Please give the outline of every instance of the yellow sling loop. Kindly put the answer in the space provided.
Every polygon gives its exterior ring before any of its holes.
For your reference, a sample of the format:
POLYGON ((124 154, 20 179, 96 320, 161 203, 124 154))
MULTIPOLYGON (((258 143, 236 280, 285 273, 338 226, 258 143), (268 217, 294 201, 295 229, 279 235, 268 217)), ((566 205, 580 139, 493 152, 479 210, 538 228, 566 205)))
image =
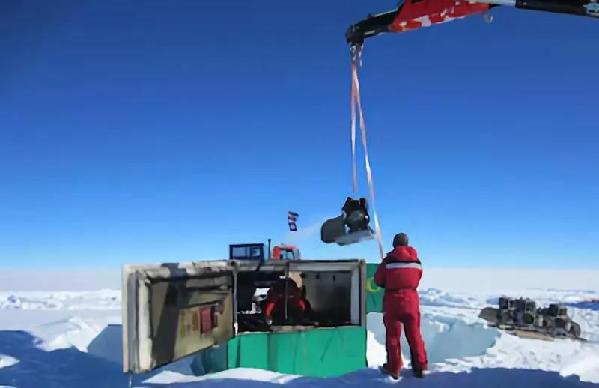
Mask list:
POLYGON ((374 220, 375 232, 381 259, 385 257, 382 239, 382 235, 376 205, 375 192, 368 150, 366 126, 361 102, 360 91, 360 87, 358 75, 358 67, 362 65, 362 45, 351 46, 352 78, 351 103, 351 140, 353 176, 353 189, 355 194, 358 188, 357 179, 356 137, 356 110, 358 115, 361 132, 361 140, 364 153, 364 162, 369 192, 369 200, 374 220))

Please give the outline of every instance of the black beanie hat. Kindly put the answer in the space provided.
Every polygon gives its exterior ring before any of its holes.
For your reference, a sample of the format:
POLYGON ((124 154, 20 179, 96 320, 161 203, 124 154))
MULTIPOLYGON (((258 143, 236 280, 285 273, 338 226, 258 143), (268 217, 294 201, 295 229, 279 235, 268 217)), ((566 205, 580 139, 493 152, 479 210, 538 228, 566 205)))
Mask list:
POLYGON ((406 233, 398 233, 400 234, 396 234, 393 240, 393 247, 395 248, 399 246, 408 246, 409 241, 408 236, 406 233))

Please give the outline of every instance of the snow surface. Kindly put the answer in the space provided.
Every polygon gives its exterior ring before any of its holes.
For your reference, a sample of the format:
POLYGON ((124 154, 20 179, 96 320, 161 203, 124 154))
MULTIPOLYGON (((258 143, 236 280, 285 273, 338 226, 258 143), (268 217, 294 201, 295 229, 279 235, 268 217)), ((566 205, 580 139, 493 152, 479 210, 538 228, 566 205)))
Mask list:
POLYGON ((18 363, 18 360, 12 357, 0 354, 0 368, 9 367, 14 365, 18 363))
MULTIPOLYGON (((405 368, 400 386, 413 387, 585 387, 599 382, 599 310, 586 307, 590 301, 599 299, 599 290, 593 287, 575 289, 576 279, 567 279, 577 273, 567 273, 562 283, 569 289, 542 288, 537 273, 534 288, 528 288, 526 278, 515 277, 509 286, 496 279, 492 281, 505 286, 494 289, 467 283, 472 271, 462 275, 463 281, 452 286, 441 283, 431 285, 431 277, 424 284, 428 287, 420 291, 422 310, 422 329, 430 361, 430 373, 424 380, 414 379, 409 372, 409 357, 404 357, 405 368), (572 317, 581 324, 582 334, 588 341, 559 340, 551 341, 518 338, 487 326, 478 316, 481 307, 496 303, 500 295, 531 297, 542 304, 558 301, 570 304, 569 310, 572 317)), ((0 386, 29 387, 127 387, 130 378, 121 372, 121 330, 120 291, 107 289, 92 291, 52 291, 0 291, 0 386)), ((151 373, 133 377, 133 386, 154 387, 240 387, 255 387, 288 385, 294 387, 385 386, 391 382, 375 369, 385 361, 384 332, 381 314, 369 314, 367 355, 370 367, 338 378, 322 379, 288 375, 267 371, 240 368, 202 377, 192 376, 188 358, 151 373)), ((486 278, 495 278, 497 271, 487 269, 486 278)), ((405 355, 410 354, 404 339, 401 347, 405 355)), ((550 275, 545 285, 555 285, 550 275)), ((588 285, 584 279, 579 284, 588 285)))

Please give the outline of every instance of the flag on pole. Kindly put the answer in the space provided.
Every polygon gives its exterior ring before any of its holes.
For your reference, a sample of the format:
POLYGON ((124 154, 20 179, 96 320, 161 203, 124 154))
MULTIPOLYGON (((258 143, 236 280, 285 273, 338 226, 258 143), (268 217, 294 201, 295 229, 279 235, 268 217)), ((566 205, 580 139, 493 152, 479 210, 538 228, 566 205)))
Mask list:
POLYGON ((288 223, 290 231, 297 231, 297 219, 299 218, 299 214, 295 212, 289 211, 288 212, 288 223))

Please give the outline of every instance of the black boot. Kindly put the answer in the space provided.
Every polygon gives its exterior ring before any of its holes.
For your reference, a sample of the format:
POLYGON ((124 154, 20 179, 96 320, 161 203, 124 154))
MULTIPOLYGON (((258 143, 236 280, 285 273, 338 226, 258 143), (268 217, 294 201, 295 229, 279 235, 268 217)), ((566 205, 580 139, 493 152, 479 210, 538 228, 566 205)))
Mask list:
POLYGON ((387 364, 385 363, 384 365, 380 367, 380 371, 384 374, 389 376, 395 380, 398 380, 400 375, 392 373, 389 369, 387 364))
POLYGON ((416 378, 423 378, 424 376, 424 372, 423 370, 419 368, 415 368, 414 370, 413 368, 413 373, 416 378))

